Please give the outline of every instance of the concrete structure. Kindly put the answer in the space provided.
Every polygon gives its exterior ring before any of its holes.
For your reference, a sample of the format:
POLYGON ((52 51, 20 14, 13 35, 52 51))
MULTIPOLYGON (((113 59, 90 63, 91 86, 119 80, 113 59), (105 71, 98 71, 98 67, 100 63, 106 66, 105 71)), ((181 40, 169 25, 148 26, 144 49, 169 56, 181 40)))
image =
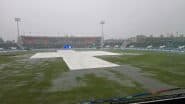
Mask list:
POLYGON ((45 48, 62 48, 66 45, 69 45, 73 47, 71 48, 91 48, 100 47, 101 41, 101 37, 94 37, 96 36, 90 37, 91 36, 87 37, 56 37, 40 36, 22 36, 20 37, 22 42, 19 42, 26 48, 36 49, 45 48))
MULTIPOLYGON (((108 39, 104 41, 104 47, 108 46, 107 45, 113 48, 116 46, 120 47, 121 47, 122 43, 123 45, 124 40, 122 39, 108 39)), ((117 48, 118 47, 116 47, 116 48, 117 48)))
POLYGON ((129 39, 127 40, 132 40, 128 43, 130 44, 126 44, 126 47, 129 47, 134 45, 137 48, 146 48, 148 46, 152 46, 152 48, 159 48, 161 46, 167 46, 163 48, 172 49, 176 49, 180 46, 181 46, 185 45, 185 37, 173 37, 175 36, 171 37, 172 36, 165 37, 162 35, 159 37, 148 36, 150 37, 139 35, 134 38, 131 38, 134 40, 129 39))

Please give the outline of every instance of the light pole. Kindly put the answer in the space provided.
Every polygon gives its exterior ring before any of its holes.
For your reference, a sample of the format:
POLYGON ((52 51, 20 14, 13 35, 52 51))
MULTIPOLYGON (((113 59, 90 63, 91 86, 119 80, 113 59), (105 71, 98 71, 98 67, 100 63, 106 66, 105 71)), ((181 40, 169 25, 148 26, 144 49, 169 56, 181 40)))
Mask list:
POLYGON ((21 18, 15 18, 15 22, 17 23, 17 38, 18 36, 17 40, 18 38, 17 43, 19 40, 20 32, 19 27, 19 23, 21 20, 21 18))
POLYGON ((105 23, 106 22, 102 20, 100 23, 102 25, 101 38, 101 48, 103 48, 104 42, 104 35, 103 26, 105 23))

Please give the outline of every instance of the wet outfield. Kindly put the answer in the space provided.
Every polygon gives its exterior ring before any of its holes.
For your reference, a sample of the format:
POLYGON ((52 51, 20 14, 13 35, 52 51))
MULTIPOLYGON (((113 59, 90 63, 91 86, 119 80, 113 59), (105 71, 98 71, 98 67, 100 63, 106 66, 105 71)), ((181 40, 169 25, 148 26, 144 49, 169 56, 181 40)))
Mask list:
MULTIPOLYGON (((145 91, 156 90, 176 87, 177 86, 165 82, 155 78, 156 74, 154 72, 153 74, 147 71, 143 71, 142 69, 131 65, 118 63, 115 59, 119 56, 100 56, 103 57, 110 57, 114 58, 115 63, 121 65, 117 67, 101 68, 94 68, 91 70, 80 70, 70 71, 68 67, 62 58, 31 59, 29 57, 36 53, 32 52, 31 53, 27 53, 19 54, 11 56, 1 56, 0 75, 1 73, 0 80, 1 85, 0 88, 1 92, 0 97, 0 101, 4 103, 10 103, 17 102, 17 104, 30 103, 62 103, 67 104, 81 101, 85 99, 98 98, 103 98, 119 96, 123 96, 138 93, 145 91), (38 99, 48 99, 44 102, 38 99), (75 100, 69 100, 73 98, 75 100)), ((123 55, 118 57, 121 58, 128 56, 133 54, 123 53, 123 55)), ((133 57, 142 57, 137 55, 133 57)))

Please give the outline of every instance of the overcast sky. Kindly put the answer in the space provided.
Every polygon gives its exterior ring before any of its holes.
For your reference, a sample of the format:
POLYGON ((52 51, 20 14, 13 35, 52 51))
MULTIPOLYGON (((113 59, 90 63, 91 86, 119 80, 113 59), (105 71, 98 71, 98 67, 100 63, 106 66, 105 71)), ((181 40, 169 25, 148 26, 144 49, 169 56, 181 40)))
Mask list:
POLYGON ((162 33, 171 32, 185 32, 185 0, 0 0, 0 37, 3 37, 5 39, 16 39, 17 32, 16 31, 16 24, 14 20, 15 17, 19 17, 23 20, 20 24, 22 34, 31 32, 33 34, 37 35, 42 34, 42 35, 46 34, 55 35, 59 33, 58 35, 63 36, 64 34, 81 35, 85 36, 90 35, 97 35, 101 33, 101 28, 99 22, 104 19, 106 23, 104 30, 107 38, 125 38, 139 34, 150 34, 152 33, 157 35, 162 33))

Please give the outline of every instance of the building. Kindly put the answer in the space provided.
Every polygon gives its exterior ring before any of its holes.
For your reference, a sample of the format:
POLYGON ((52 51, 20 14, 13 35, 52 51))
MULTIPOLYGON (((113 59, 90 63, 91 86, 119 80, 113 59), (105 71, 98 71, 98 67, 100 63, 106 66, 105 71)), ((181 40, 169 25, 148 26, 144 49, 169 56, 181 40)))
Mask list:
POLYGON ((4 43, 4 41, 0 36, 0 43, 4 43))
POLYGON ((104 47, 108 48, 111 47, 117 47, 117 48, 121 46, 124 40, 122 39, 108 39, 104 41, 104 47))
POLYGON ((40 36, 21 36, 20 39, 21 42, 20 42, 23 47, 26 48, 36 49, 43 48, 64 48, 65 45, 69 45, 73 47, 71 48, 87 48, 98 47, 100 46, 101 38, 102 37, 56 37, 40 36))
POLYGON ((141 43, 144 42, 147 37, 144 35, 137 35, 136 37, 136 41, 137 43, 141 43))
POLYGON ((3 49, 7 50, 10 49, 20 49, 18 45, 16 44, 14 40, 10 41, 11 40, 4 41, 1 37, 0 39, 0 47, 1 51, 3 49))
POLYGON ((136 36, 136 41, 130 41, 130 43, 126 46, 128 47, 132 46, 140 48, 145 48, 149 46, 152 46, 154 48, 159 48, 161 46, 166 46, 166 48, 171 48, 169 49, 174 48, 178 48, 180 46, 184 46, 185 44, 185 37, 174 37, 168 36, 170 37, 165 37, 161 35, 162 36, 157 37, 153 37, 149 36, 151 37, 143 36, 136 36))

